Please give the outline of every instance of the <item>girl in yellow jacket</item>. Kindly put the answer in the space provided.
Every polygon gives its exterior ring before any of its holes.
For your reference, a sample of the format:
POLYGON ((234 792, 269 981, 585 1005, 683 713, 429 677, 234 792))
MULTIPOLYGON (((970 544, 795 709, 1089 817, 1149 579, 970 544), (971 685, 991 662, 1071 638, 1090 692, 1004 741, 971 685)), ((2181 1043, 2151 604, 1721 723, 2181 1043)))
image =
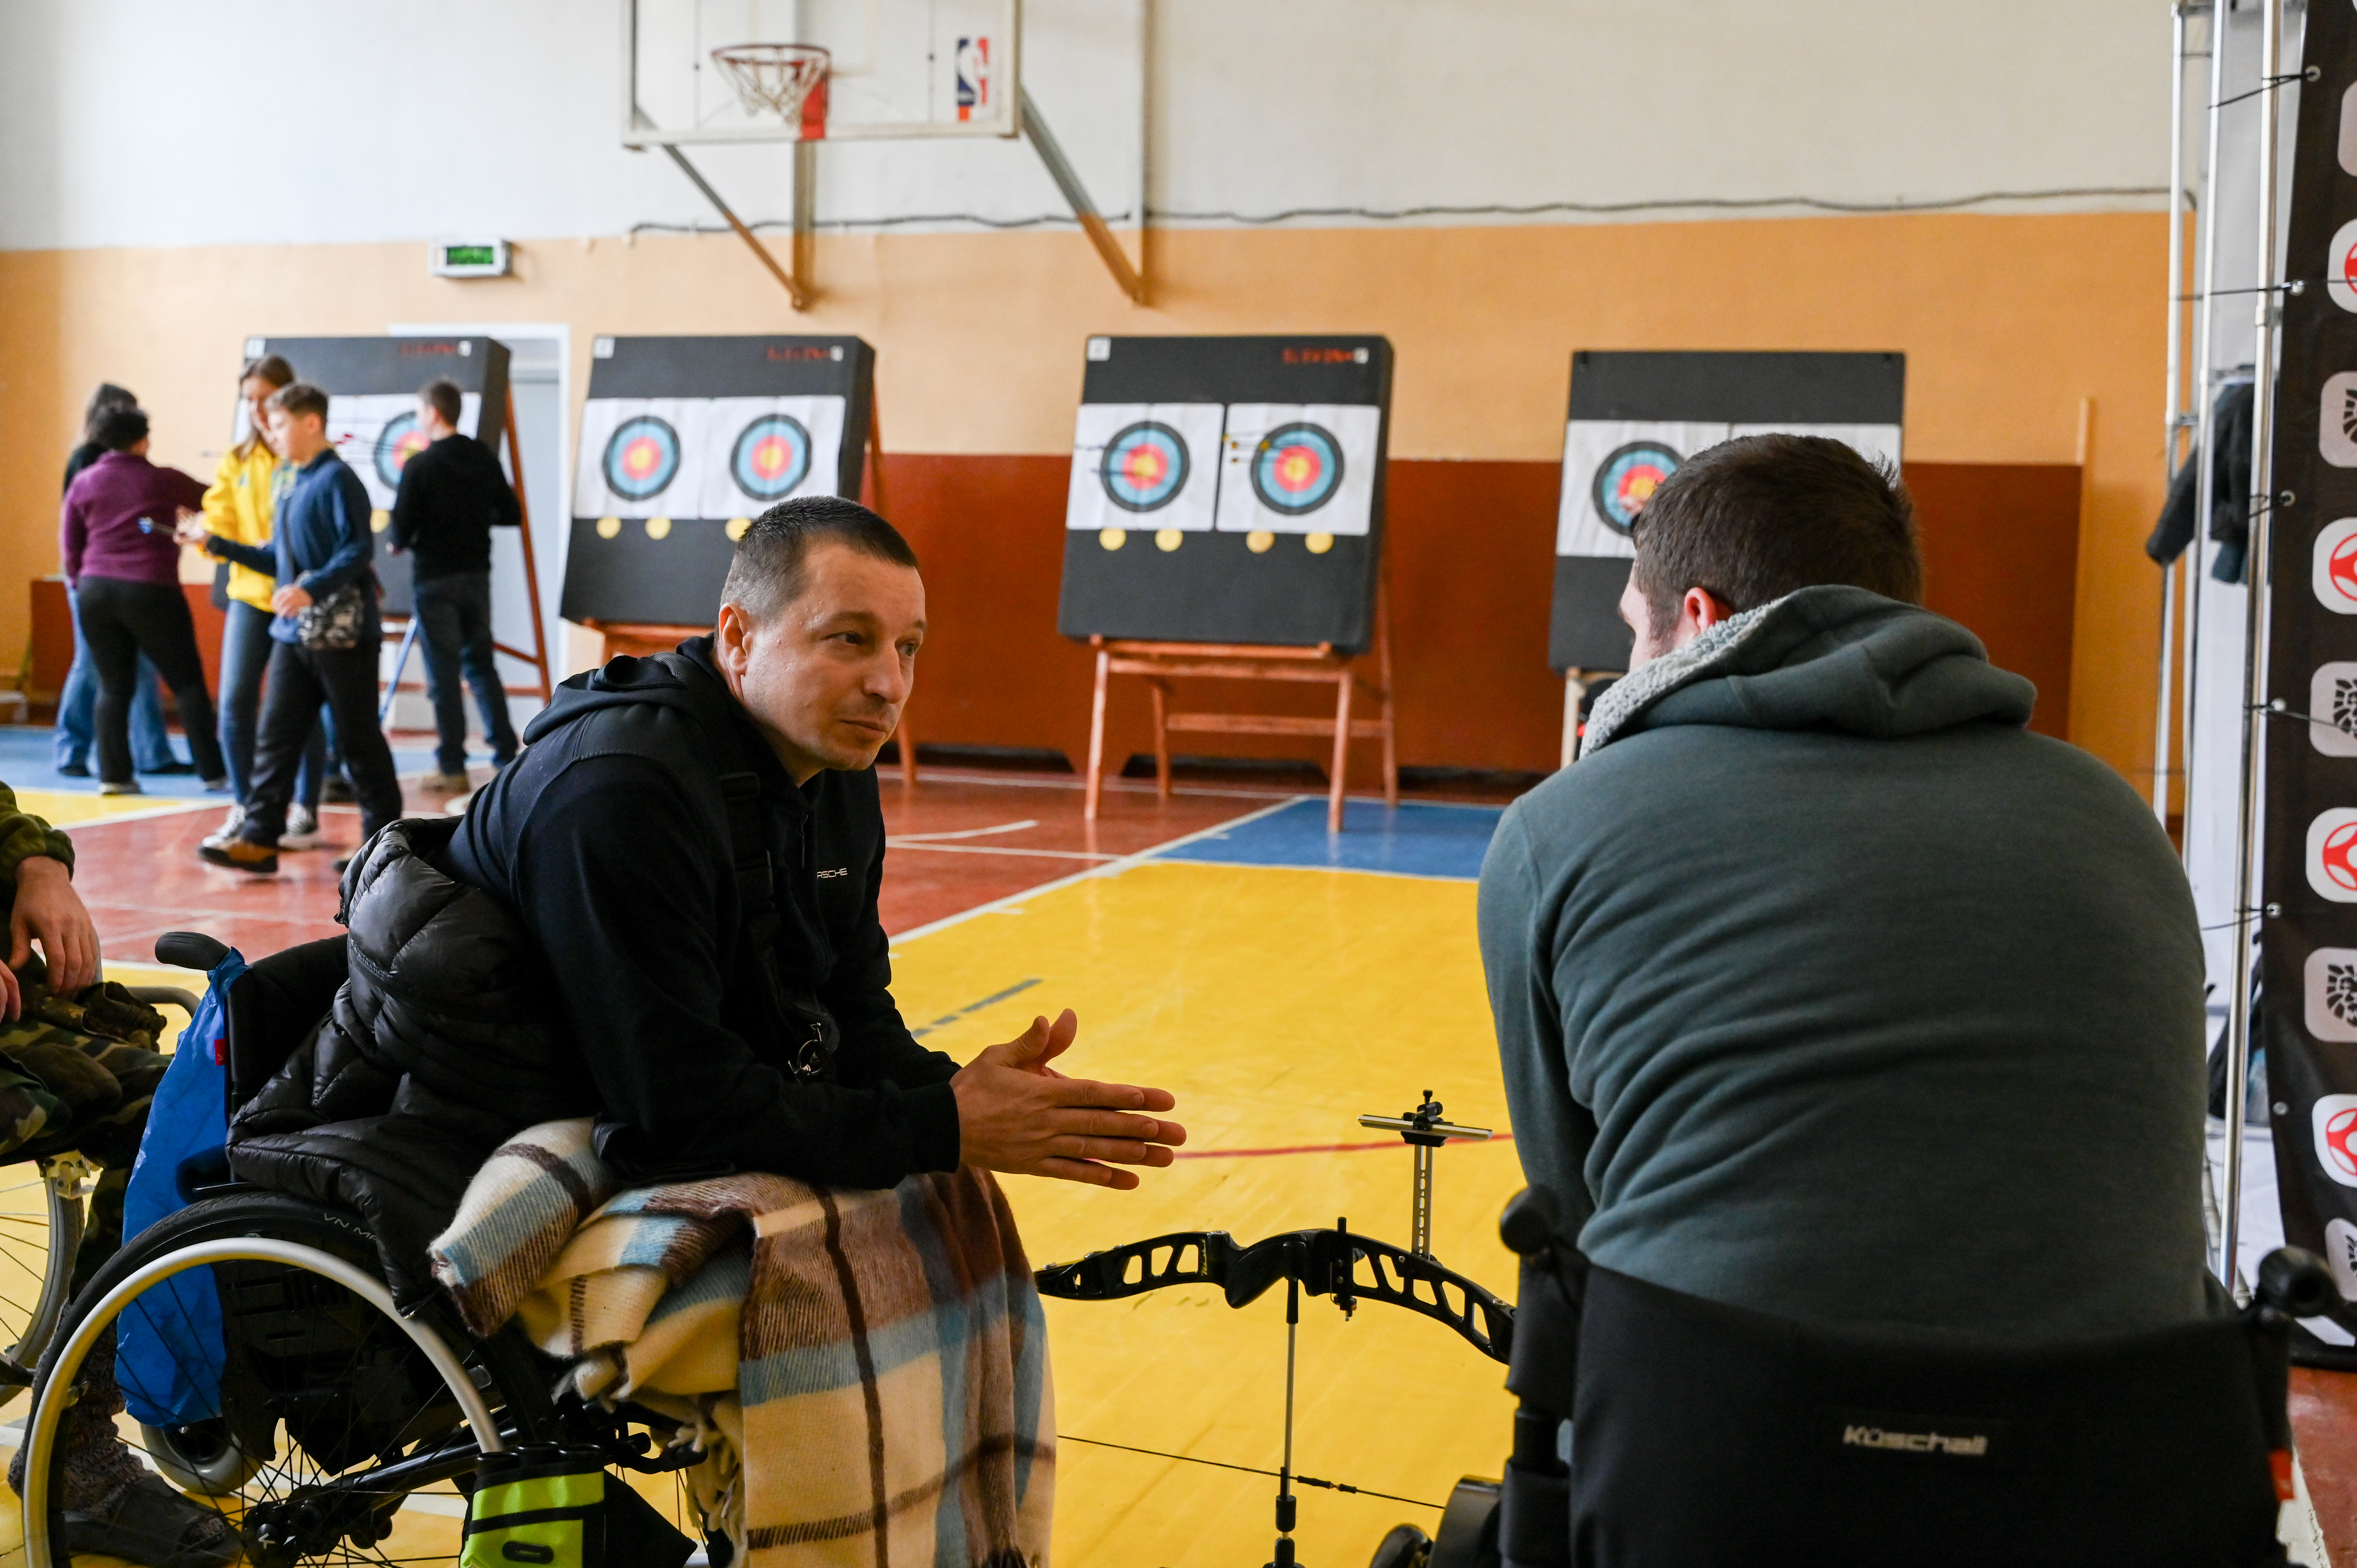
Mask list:
MULTIPOLYGON (((269 636, 274 583, 268 575, 231 563, 225 566, 227 603, 220 668, 219 738, 236 802, 214 838, 234 837, 242 825, 252 777, 262 688, 272 644, 269 636)), ((274 354, 249 362, 241 372, 240 392, 247 405, 247 437, 222 456, 213 482, 201 499, 207 530, 250 545, 265 545, 271 541, 276 492, 286 475, 266 438, 264 404, 270 395, 296 378, 287 360, 274 354)), ((317 811, 325 771, 324 736, 316 727, 305 755, 282 848, 305 848, 317 841, 317 811)))

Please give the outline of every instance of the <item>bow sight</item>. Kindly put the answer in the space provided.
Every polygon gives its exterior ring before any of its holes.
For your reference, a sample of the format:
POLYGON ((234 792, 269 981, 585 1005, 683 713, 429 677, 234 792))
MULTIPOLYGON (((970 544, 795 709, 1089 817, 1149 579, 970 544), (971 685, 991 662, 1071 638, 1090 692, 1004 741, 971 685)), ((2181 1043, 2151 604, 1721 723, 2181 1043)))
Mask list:
MULTIPOLYGON (((1361 1125, 1398 1132, 1415 1152, 1409 1249, 1351 1231, 1344 1217, 1331 1229, 1286 1232, 1243 1247, 1225 1231, 1174 1232, 1090 1253, 1077 1262, 1043 1267, 1034 1276, 1043 1296, 1107 1302, 1182 1283, 1218 1285, 1231 1308, 1243 1308, 1281 1281, 1286 1283, 1287 1330, 1283 1451, 1275 1505, 1276 1539, 1270 1568, 1296 1568, 1293 1450, 1296 1360, 1301 1294, 1330 1296, 1349 1319, 1362 1302, 1394 1305, 1441 1322, 1485 1356, 1503 1365, 1512 1356, 1515 1310, 1483 1286, 1439 1263, 1430 1253, 1434 1154, 1446 1142, 1488 1140, 1491 1130, 1450 1123, 1427 1089, 1419 1105, 1397 1117, 1361 1115, 1361 1125)), ((1467 1563, 1490 1530, 1497 1484, 1469 1477, 1458 1486, 1444 1514, 1437 1543, 1409 1525, 1394 1530, 1376 1555, 1379 1566, 1448 1563, 1461 1536, 1467 1563)))

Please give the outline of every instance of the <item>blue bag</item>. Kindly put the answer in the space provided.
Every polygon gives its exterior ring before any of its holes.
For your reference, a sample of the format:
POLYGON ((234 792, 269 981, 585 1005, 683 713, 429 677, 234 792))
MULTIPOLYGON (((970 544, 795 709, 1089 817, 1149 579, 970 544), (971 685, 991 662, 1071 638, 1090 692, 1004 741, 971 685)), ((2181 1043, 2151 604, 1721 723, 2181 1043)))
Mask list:
MULTIPOLYGON (((234 948, 208 975, 209 985, 155 1094, 124 1199, 124 1235, 125 1243, 187 1204, 180 1180, 184 1165, 218 1166, 227 1137, 227 992, 248 966, 234 948)), ((221 1309, 209 1266, 184 1272, 142 1294, 117 1323, 117 1376, 132 1416, 159 1427, 186 1424, 220 1414, 220 1378, 227 1358, 221 1309)))

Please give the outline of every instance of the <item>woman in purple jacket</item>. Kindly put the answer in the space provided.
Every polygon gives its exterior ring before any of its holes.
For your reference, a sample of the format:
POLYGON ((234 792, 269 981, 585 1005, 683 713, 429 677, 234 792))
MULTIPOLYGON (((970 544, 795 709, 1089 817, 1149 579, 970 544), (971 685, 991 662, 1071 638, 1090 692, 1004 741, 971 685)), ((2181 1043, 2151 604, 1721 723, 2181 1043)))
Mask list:
POLYGON ((128 718, 140 652, 144 652, 173 692, 197 769, 209 792, 229 788, 192 619, 178 582, 179 552, 174 534, 178 513, 200 506, 204 486, 189 475, 148 462, 148 416, 139 409, 126 407, 104 415, 93 435, 106 452, 75 478, 66 495, 61 525, 62 564, 85 644, 101 677, 95 725, 101 794, 138 794, 129 748, 128 718))

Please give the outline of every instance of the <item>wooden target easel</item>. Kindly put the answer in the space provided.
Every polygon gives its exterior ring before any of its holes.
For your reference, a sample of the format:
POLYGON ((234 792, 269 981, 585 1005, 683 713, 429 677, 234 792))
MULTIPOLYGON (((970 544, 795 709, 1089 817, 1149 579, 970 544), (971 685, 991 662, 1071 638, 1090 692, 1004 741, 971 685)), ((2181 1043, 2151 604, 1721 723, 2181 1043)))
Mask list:
MULTIPOLYGON (((524 465, 519 443, 511 388, 508 392, 504 414, 503 440, 512 475, 511 486, 518 503, 521 546, 530 610, 533 647, 530 652, 493 640, 495 652, 533 664, 537 673, 537 684, 520 687, 501 684, 506 695, 535 694, 544 704, 552 700, 553 685, 524 477, 524 465)), ((387 682, 378 717, 381 725, 387 722, 403 681, 408 660, 422 633, 422 622, 414 615, 383 617, 386 626, 400 624, 404 628, 393 672, 387 682)))
MULTIPOLYGON (((712 627, 608 621, 587 617, 580 624, 601 637, 601 661, 619 656, 641 656, 669 651, 684 639, 711 633, 712 627)), ((871 403, 869 437, 866 456, 866 504, 880 514, 885 507, 883 456, 880 441, 880 427, 871 403)), ((917 744, 905 710, 893 736, 899 754, 899 769, 904 787, 914 788, 918 782, 917 744)))
POLYGON ((1110 677, 1134 674, 1145 678, 1151 691, 1158 799, 1167 802, 1172 790, 1168 732, 1331 736, 1328 824, 1330 832, 1342 830, 1349 745, 1353 739, 1381 739, 1385 804, 1398 805, 1398 784, 1387 590, 1378 582, 1372 682, 1366 679, 1365 656, 1342 653, 1329 642, 1310 647, 1156 641, 1090 637, 1097 659, 1084 796, 1084 820, 1097 820, 1102 794, 1105 720, 1110 677), (1331 684, 1337 693, 1333 717, 1200 711, 1171 712, 1171 681, 1181 677, 1331 684), (1377 705, 1379 718, 1354 717, 1354 695, 1362 691, 1377 705))

